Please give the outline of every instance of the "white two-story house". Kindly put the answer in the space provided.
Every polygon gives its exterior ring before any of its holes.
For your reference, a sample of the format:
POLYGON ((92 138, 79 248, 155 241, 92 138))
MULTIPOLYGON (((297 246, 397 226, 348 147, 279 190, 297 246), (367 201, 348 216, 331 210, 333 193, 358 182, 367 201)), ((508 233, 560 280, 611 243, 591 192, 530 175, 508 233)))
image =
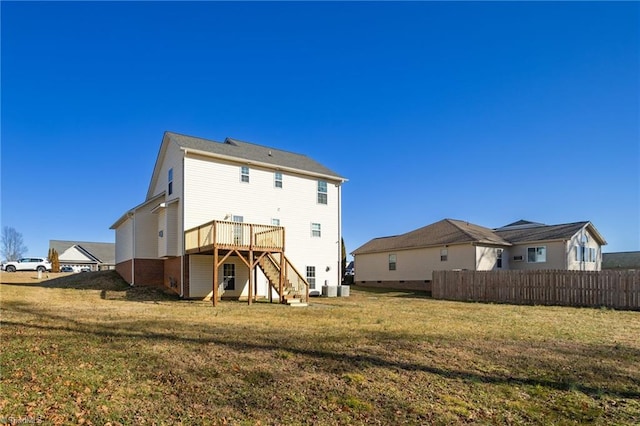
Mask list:
POLYGON ((221 142, 166 132, 163 138, 145 201, 128 211, 110 227, 116 231, 116 270, 129 284, 164 286, 174 291, 184 298, 199 298, 212 297, 214 304, 222 297, 251 300, 262 297, 284 301, 293 297, 304 299, 324 285, 339 285, 341 278, 341 188, 346 179, 307 156, 227 138, 221 142))

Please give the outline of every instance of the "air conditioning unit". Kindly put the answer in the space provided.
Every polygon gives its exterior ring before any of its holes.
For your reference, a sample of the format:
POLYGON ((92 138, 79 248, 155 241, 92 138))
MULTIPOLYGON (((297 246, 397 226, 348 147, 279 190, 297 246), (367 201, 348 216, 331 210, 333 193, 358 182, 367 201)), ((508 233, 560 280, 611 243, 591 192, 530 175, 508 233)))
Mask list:
POLYGON ((513 261, 518 262, 523 261, 523 256, 521 255, 517 256, 513 256, 513 261))

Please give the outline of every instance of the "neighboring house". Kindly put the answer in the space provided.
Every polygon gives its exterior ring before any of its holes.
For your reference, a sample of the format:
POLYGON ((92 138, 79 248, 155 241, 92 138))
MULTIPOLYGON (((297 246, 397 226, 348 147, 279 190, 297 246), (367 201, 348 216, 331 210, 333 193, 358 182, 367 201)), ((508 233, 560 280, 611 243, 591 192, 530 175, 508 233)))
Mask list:
POLYGON ((640 251, 633 251, 631 252, 621 252, 603 253, 602 258, 602 269, 616 269, 621 270, 640 269, 640 251))
POLYGON ((132 284, 166 286, 185 298, 201 298, 212 296, 215 304, 219 296, 251 299, 256 296, 284 298, 290 292, 319 292, 322 285, 339 285, 341 278, 341 187, 346 179, 306 156, 227 138, 224 143, 167 132, 162 141, 145 201, 128 211, 110 227, 116 231, 116 269, 125 280, 132 284))
POLYGON ((584 270, 600 270, 602 257, 601 248, 606 242, 590 222, 581 222, 557 225, 546 225, 522 220, 496 229, 487 228, 459 220, 446 219, 398 236, 376 238, 361 246, 352 253, 358 266, 355 272, 355 283, 363 285, 430 291, 433 270, 519 270, 542 269, 584 270))
POLYGON ((49 249, 55 249, 59 257, 60 267, 69 266, 77 270, 84 268, 88 268, 92 271, 115 269, 115 243, 91 242, 65 241, 59 240, 50 240, 49 249))

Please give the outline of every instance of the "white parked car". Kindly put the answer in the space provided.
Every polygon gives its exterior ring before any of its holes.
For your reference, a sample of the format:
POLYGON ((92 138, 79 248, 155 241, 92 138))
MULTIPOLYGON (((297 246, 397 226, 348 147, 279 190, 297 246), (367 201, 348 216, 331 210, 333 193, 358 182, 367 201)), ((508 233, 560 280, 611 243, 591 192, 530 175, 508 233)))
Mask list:
POLYGON ((47 271, 51 271, 52 267, 50 262, 45 258, 23 258, 19 260, 7 262, 2 265, 2 270, 7 272, 26 271, 39 271, 43 272, 47 271))

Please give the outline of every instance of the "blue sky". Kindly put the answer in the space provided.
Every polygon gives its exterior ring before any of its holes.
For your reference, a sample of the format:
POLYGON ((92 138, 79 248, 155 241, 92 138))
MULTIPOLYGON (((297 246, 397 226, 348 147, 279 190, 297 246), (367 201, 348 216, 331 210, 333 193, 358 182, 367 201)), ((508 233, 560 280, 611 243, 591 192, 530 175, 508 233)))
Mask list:
POLYGON ((308 155, 349 179, 343 190, 343 235, 349 252, 373 237, 400 234, 445 218, 460 219, 493 228, 521 219, 551 224, 591 220, 608 241, 605 252, 640 250, 640 3, 554 2, 409 2, 227 3, 117 2, 14 3, 2 1, 1 6, 1 223, 22 233, 30 255, 46 255, 49 240, 115 241, 109 226, 128 209, 144 200, 164 130, 218 140, 231 137, 308 155))

